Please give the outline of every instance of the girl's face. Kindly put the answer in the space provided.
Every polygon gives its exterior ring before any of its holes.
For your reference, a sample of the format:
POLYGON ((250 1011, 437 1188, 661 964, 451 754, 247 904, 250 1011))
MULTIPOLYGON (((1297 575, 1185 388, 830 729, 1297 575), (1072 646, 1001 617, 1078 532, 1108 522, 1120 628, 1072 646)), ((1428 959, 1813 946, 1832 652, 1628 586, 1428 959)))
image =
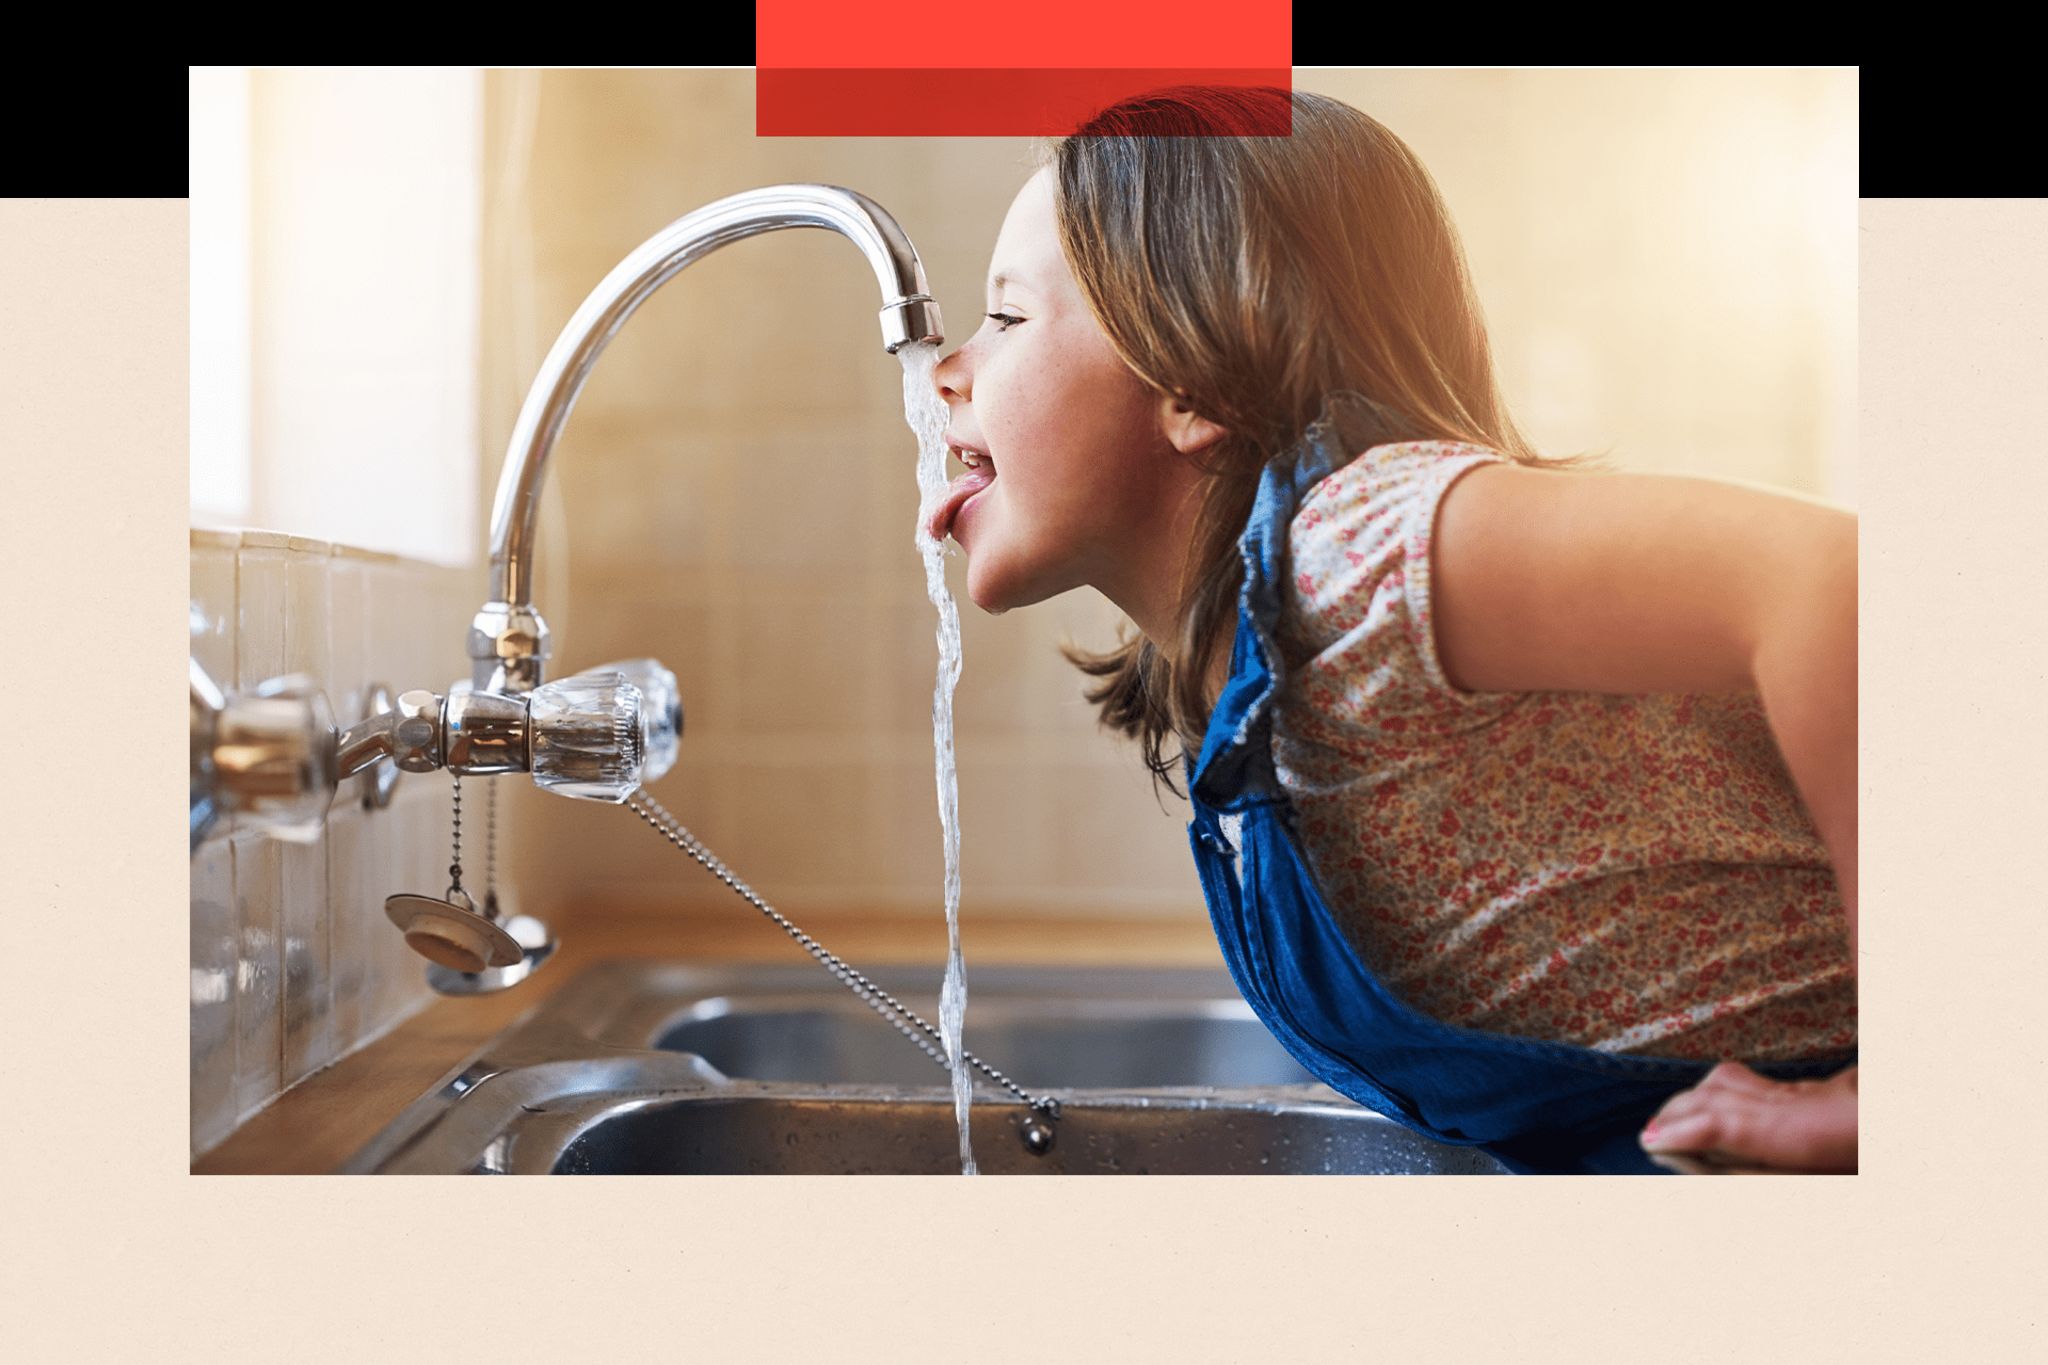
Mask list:
POLYGON ((1168 552, 1192 472, 1165 433, 1173 404, 1149 388, 1119 357, 1089 311, 1064 258, 1055 230, 1052 171, 1046 167, 1026 182, 1007 214, 994 249, 987 295, 989 317, 966 343, 937 365, 933 379, 950 410, 948 438, 989 452, 996 478, 954 521, 951 534, 969 556, 968 595, 983 610, 997 611, 1044 600, 1078 586, 1093 584, 1148 630, 1157 611, 1157 578, 1168 552))

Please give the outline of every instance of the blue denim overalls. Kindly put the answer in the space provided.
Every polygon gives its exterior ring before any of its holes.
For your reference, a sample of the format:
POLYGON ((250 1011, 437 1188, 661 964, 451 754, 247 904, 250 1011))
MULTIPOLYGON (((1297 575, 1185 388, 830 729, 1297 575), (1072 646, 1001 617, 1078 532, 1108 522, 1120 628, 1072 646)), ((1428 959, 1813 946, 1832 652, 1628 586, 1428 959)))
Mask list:
MULTIPOLYGON (((1319 421, 1302 443, 1300 458, 1267 465, 1241 543, 1246 573, 1229 674, 1195 764, 1185 763, 1193 814, 1188 833, 1218 940, 1235 984, 1269 1031, 1311 1074, 1346 1096, 1436 1141, 1480 1146, 1520 1173, 1668 1173, 1643 1154, 1636 1135, 1668 1097, 1701 1081, 1712 1062, 1617 1053, 1478 1031, 1441 1022, 1404 1005, 1362 962, 1330 913, 1295 839, 1295 812, 1275 773, 1269 740, 1281 658, 1277 643, 1290 523, 1302 494, 1365 447, 1336 438, 1319 421), (1235 851, 1220 816, 1238 817, 1235 851)), ((1751 1065, 1762 1074, 1784 1079, 1831 1074, 1854 1061, 1850 1057, 1751 1065)))

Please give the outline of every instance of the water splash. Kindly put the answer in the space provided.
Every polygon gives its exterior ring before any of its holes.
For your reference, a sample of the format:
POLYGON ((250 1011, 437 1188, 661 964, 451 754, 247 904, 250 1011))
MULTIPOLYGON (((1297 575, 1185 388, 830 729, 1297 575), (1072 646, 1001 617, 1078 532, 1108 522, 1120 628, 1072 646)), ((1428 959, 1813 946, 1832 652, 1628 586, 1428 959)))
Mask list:
POLYGON ((948 481, 945 476, 947 407, 932 383, 938 355, 936 346, 920 343, 903 346, 897 353, 903 364, 905 419, 917 437, 919 448, 917 477, 921 497, 914 542, 924 561, 928 595, 938 611, 939 668, 933 708, 938 797, 945 852, 945 903, 950 951, 941 996, 941 1033, 951 1071, 963 1174, 977 1174, 969 1136, 970 1068, 963 1062, 961 1038, 966 992, 958 929, 959 871, 956 776, 953 741, 952 698, 961 668, 961 642, 957 607, 945 582, 944 557, 948 549, 926 531, 926 520, 941 498, 948 481))

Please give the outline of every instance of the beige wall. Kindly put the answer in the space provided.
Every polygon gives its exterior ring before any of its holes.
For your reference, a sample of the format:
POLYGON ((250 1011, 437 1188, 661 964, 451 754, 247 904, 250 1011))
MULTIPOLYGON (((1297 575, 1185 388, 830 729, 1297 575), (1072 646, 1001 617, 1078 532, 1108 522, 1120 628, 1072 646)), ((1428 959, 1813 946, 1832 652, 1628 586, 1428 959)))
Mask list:
MULTIPOLYGON (((912 541, 915 445, 902 419, 900 366, 879 347, 874 283, 851 244, 821 231, 750 238, 697 263, 644 305, 603 356, 558 446, 543 518, 537 601, 557 636, 556 675, 616 657, 654 654, 678 672, 689 720, 681 761, 653 790, 771 902, 807 923, 859 908, 928 914, 941 937, 942 868, 930 722, 936 627, 912 541)), ((1409 141, 1435 173, 1463 230, 1512 403, 1546 449, 1611 447, 1620 468, 1737 478, 1852 503, 1855 91, 1854 72, 1350 71, 1300 71, 1297 83, 1356 103, 1409 141)), ((716 197, 769 183, 816 180, 860 189, 895 214, 916 243, 957 344, 978 325, 989 247, 1028 165, 1024 139, 761 139, 753 136, 751 70, 492 72, 487 81, 483 400, 487 498, 524 390, 555 334, 591 287, 646 236, 716 197)), ((1178 800, 1159 810, 1133 752, 1099 732, 1055 641, 1111 642, 1118 614, 1088 590, 991 619, 968 603, 958 557, 946 569, 963 615, 964 667, 956 697, 965 920, 991 912, 1203 916, 1178 800)), ((522 792, 513 801, 523 908, 558 915, 638 909, 755 914, 624 812, 522 792)))

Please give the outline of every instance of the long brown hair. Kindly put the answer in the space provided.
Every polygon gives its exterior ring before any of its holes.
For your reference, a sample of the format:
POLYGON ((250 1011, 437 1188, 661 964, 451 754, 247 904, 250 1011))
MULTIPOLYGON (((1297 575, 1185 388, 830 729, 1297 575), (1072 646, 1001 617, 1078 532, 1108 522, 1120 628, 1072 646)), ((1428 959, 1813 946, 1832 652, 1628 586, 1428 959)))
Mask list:
POLYGON ((1037 143, 1037 165, 1052 164, 1058 237, 1081 292, 1117 352, 1142 380, 1227 431, 1203 453, 1204 490, 1182 576, 1176 641, 1164 650, 1140 634, 1099 655, 1063 641, 1062 655, 1101 682, 1086 691, 1105 728, 1136 739, 1155 783, 1181 796, 1171 777, 1183 755, 1197 755, 1208 723, 1207 666, 1234 628, 1243 568, 1237 549, 1264 467, 1294 449, 1333 391, 1361 393, 1393 418, 1353 453, 1386 441, 1441 439, 1478 443, 1530 467, 1580 468, 1600 457, 1539 455, 1511 420, 1497 388, 1487 335, 1453 222, 1428 171, 1405 143, 1367 114, 1328 96, 1269 87, 1180 86, 1150 92, 1106 107, 1068 137, 1037 143), (1291 135, 1247 137, 1231 130, 1285 125, 1291 98, 1291 135))

